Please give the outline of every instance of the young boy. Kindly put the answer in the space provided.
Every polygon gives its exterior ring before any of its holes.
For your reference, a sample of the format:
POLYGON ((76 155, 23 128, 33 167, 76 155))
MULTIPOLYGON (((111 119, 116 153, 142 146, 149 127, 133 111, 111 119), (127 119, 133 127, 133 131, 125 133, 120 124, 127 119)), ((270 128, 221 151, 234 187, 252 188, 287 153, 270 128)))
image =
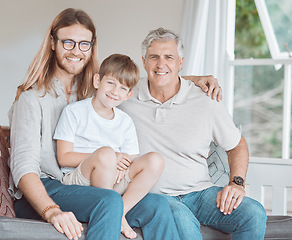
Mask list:
POLYGON ((57 153, 58 161, 62 169, 65 174, 61 183, 68 185, 74 184, 90 186, 115 190, 123 196, 124 208, 124 213, 122 217, 122 222, 121 231, 126 237, 131 239, 136 238, 136 234, 128 224, 125 217, 128 211, 138 203, 151 189, 157 181, 161 174, 164 167, 164 161, 160 154, 153 152, 138 156, 139 150, 136 132, 132 119, 127 114, 116 108, 121 103, 131 97, 133 92, 133 88, 137 83, 139 79, 139 71, 135 63, 127 56, 119 54, 113 54, 104 60, 100 67, 100 73, 94 75, 93 85, 96 90, 94 97, 70 104, 64 108, 58 123, 54 136, 57 141, 57 153))

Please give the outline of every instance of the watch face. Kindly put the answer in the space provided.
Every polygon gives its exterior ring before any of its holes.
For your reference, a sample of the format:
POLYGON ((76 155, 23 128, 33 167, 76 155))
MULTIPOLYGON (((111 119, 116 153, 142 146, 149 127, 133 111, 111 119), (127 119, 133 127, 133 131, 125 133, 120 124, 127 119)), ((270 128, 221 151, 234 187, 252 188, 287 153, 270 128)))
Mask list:
POLYGON ((239 176, 235 176, 234 178, 234 182, 238 185, 242 185, 243 187, 243 182, 244 182, 243 178, 242 178, 239 176))

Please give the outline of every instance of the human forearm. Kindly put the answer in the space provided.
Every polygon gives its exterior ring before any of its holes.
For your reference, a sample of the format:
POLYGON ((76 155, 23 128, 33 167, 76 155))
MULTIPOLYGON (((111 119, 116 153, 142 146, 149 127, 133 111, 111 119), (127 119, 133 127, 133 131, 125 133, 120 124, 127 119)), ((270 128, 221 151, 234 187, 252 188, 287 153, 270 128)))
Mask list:
POLYGON ((241 139, 238 145, 233 149, 229 151, 227 151, 228 159, 230 170, 230 181, 232 181, 234 177, 235 176, 239 176, 245 179, 248 166, 249 158, 248 148, 247 145, 246 141, 242 136, 241 139))
POLYGON ((39 214, 44 218, 44 220, 50 223, 55 227, 57 231, 66 235, 68 239, 78 239, 81 235, 81 231, 83 231, 83 228, 81 224, 76 218, 72 212, 64 212, 56 206, 58 206, 52 199, 48 194, 43 184, 39 178, 35 173, 28 173, 21 178, 18 185, 19 189, 23 192, 24 195, 31 205, 36 211, 39 214), (43 214, 41 213, 47 208, 47 211, 43 214), (53 206, 52 208, 49 206, 53 206))
POLYGON ((58 162, 61 167, 76 167, 84 160, 91 154, 89 153, 84 153, 74 152, 73 149, 73 143, 71 142, 61 140, 57 140, 57 154, 58 162))
POLYGON ((68 152, 60 156, 59 155, 58 153, 58 161, 61 167, 76 167, 91 154, 89 153, 84 153, 72 152, 68 152))
POLYGON ((225 214, 231 214, 233 210, 237 208, 241 203, 242 200, 245 195, 245 191, 244 186, 238 185, 233 182, 235 176, 240 176, 245 180, 249 160, 247 144, 244 138, 242 136, 239 144, 233 149, 227 152, 230 170, 230 180, 228 185, 224 187, 224 189, 218 193, 216 201, 217 203, 217 207, 225 214))
POLYGON ((36 211, 37 213, 41 215, 43 210, 47 207, 51 205, 54 205, 55 203, 49 196, 43 184, 37 175, 38 174, 32 173, 28 173, 21 177, 20 181, 19 182, 18 187, 22 192, 31 205, 36 211))

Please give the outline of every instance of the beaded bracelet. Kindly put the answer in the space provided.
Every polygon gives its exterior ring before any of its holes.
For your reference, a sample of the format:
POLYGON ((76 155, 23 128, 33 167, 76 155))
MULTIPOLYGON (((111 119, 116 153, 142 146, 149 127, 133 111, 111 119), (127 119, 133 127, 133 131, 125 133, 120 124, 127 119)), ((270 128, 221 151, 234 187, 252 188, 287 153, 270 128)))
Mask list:
POLYGON ((59 209, 61 208, 57 205, 55 204, 53 205, 48 206, 42 211, 42 215, 41 216, 44 221, 46 221, 45 217, 45 213, 49 210, 53 208, 58 208, 59 209))

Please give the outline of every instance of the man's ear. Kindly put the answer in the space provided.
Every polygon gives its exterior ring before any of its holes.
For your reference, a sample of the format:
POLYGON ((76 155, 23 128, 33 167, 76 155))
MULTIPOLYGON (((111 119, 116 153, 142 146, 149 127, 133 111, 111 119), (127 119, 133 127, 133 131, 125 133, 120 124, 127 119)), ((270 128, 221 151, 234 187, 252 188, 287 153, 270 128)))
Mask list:
POLYGON ((132 91, 131 89, 127 95, 126 99, 124 100, 128 100, 133 94, 133 89, 132 91))
POLYGON ((93 80, 93 85, 95 89, 98 89, 100 82, 100 76, 97 72, 95 75, 94 73, 93 80))
POLYGON ((55 45, 56 47, 55 41, 52 35, 50 36, 51 38, 50 40, 51 48, 54 52, 55 50, 55 45))
POLYGON ((142 57, 142 61, 143 63, 144 69, 146 69, 145 66, 145 59, 146 58, 142 57))
POLYGON ((181 57, 183 58, 179 59, 180 70, 181 70, 183 65, 184 57, 181 57))

